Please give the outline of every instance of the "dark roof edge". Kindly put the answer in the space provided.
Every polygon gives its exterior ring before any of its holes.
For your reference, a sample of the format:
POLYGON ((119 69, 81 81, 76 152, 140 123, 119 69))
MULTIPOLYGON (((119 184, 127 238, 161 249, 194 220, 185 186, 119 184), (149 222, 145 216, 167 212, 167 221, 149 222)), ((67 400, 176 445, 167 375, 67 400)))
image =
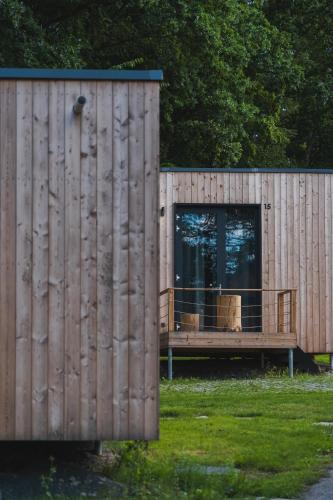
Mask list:
POLYGON ((132 80, 159 81, 163 80, 163 74, 162 70, 105 70, 83 69, 41 69, 19 68, 0 68, 0 79, 38 79, 61 80, 132 80))
POLYGON ((162 172, 209 172, 232 173, 288 173, 293 174, 297 173, 322 174, 333 174, 333 168, 328 169, 322 168, 323 169, 313 168, 210 168, 206 167, 202 168, 171 167, 161 167, 160 170, 162 172))

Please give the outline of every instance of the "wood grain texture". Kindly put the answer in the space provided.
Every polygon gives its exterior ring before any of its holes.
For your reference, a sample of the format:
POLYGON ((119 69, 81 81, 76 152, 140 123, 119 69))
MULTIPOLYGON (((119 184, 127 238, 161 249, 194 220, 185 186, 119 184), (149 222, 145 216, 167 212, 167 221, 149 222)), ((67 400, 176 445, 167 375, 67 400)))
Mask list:
POLYGON ((16 82, 8 81, 0 81, 0 183, 1 187, 0 204, 0 239, 1 243, 0 258, 0 271, 1 275, 0 286, 0 339, 1 343, 0 358, 0 439, 13 439, 15 435, 15 394, 16 350, 15 336, 16 326, 16 296, 15 283, 16 265, 15 261, 16 249, 16 223, 15 219, 16 209, 16 145, 12 139, 16 134, 16 82))
POLYGON ((112 83, 99 81, 97 89, 97 199, 97 330, 97 434, 104 436, 108 439, 112 439, 113 406, 112 401, 113 397, 112 370, 112 284, 113 277, 112 270, 113 257, 112 252, 113 235, 112 230, 112 161, 112 135, 113 131, 112 114, 112 83))
MULTIPOLYGON (((297 319, 296 324, 298 345, 307 352, 331 352, 333 348, 333 287, 332 283, 333 253, 332 244, 333 196, 333 178, 332 174, 276 173, 259 173, 227 173, 191 172, 191 203, 231 203, 241 204, 254 203, 261 206, 262 272, 262 287, 267 288, 297 288, 297 319), (271 210, 265 209, 264 204, 271 204, 271 210)), ((180 188, 184 181, 184 173, 164 172, 161 175, 161 185, 167 192, 163 194, 168 211, 172 213, 175 202, 185 202, 183 197, 179 198, 180 188)), ((163 288, 174 286, 173 279, 173 218, 169 217, 167 227, 161 226, 160 244, 167 248, 166 264, 164 259, 164 265, 169 271, 165 274, 161 268, 163 279, 163 288)), ((277 315, 277 304, 273 305, 273 296, 266 295, 263 301, 265 315, 262 327, 269 329, 269 318, 277 315)))
POLYGON ((49 212, 49 328, 48 405, 48 437, 54 439, 60 439, 64 432, 64 330, 65 284, 64 262, 65 252, 65 215, 64 211, 65 191, 65 133, 64 124, 65 102, 65 87, 63 82, 50 82, 49 87, 49 188, 48 192, 49 212))
MULTIPOLYGON (((2 81, 0 86, 0 337, 2 348, 0 352, 0 439, 47 440, 153 439, 158 436, 158 411, 159 231, 159 95, 157 83, 99 81, 2 81), (88 99, 80 115, 73 114, 73 105, 80 94, 88 99)), ((185 178, 184 199, 192 200, 191 174, 185 178)), ((172 226, 172 207, 166 206, 165 228, 172 226)), ((165 280, 170 271, 166 260, 165 280)))
POLYGON ((16 430, 15 435, 17 439, 31 439, 32 423, 32 386, 31 373, 32 369, 31 356, 32 311, 32 179, 32 82, 21 82, 17 83, 17 170, 16 247, 16 360, 16 430))
POLYGON ((129 198, 129 309, 129 410, 128 416, 130 433, 133 439, 137 439, 144 434, 144 419, 145 407, 144 403, 145 391, 145 371, 142 362, 145 355, 145 325, 143 320, 145 313, 145 219, 145 177, 141 175, 145 164, 145 150, 144 145, 145 129, 145 84, 140 81, 130 86, 129 93, 129 190, 132 194, 129 198))
MULTIPOLYGON (((159 322, 158 318, 159 312, 159 296, 151 294, 151 290, 159 289, 159 136, 158 131, 159 125, 159 86, 146 82, 145 87, 145 129, 144 133, 145 151, 145 200, 144 209, 145 231, 145 299, 144 307, 145 329, 145 346, 144 350, 145 368, 145 416, 144 431, 145 439, 157 439, 159 430, 158 422, 159 418, 159 393, 158 389, 159 381, 159 322)), ((191 176, 188 181, 191 187, 191 176)))
POLYGON ((81 140, 81 194, 80 198, 81 208, 81 280, 80 284, 81 290, 81 310, 80 327, 81 335, 80 354, 81 362, 80 375, 80 388, 81 400, 80 405, 81 439, 95 439, 97 432, 96 404, 97 398, 97 362, 96 358, 97 346, 97 319, 96 315, 97 307, 97 218, 97 188, 96 179, 97 137, 97 91, 96 82, 81 82, 81 94, 88 100, 82 111, 81 140))
POLYGON ((80 178, 81 174, 80 151, 81 116, 74 115, 72 108, 75 101, 81 90, 79 82, 65 82, 65 89, 65 213, 65 256, 64 260, 65 276, 65 376, 64 384, 65 388, 65 433, 66 439, 80 439, 81 434, 80 417, 80 373, 81 365, 80 361, 81 341, 80 321, 81 315, 80 307, 81 277, 81 219, 80 208, 81 186, 80 178))
POLYGON ((128 142, 129 126, 128 103, 128 83, 118 82, 113 84, 113 418, 113 436, 118 439, 124 439, 128 434, 128 375, 129 371, 128 358, 128 295, 129 291, 128 284, 129 232, 128 201, 129 192, 128 185, 128 142))
POLYGON ((48 82, 33 81, 33 88, 33 177, 33 205, 32 238, 33 256, 32 279, 32 438, 37 439, 46 439, 48 434, 48 319, 48 245, 49 241, 48 226, 48 129, 48 82))

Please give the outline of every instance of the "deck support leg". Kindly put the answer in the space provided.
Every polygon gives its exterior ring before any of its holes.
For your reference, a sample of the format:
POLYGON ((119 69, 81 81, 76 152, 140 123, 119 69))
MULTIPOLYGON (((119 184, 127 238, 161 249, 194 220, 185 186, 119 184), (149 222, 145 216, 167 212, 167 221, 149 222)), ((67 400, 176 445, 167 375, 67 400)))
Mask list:
POLYGON ((329 362, 330 370, 333 371, 333 354, 331 353, 330 352, 329 358, 329 362))
POLYGON ((265 366, 265 357, 264 352, 261 352, 261 369, 264 370, 265 366))
POLYGON ((294 376, 294 351, 291 347, 288 351, 288 373, 291 378, 294 376))
POLYGON ((168 380, 171 381, 172 381, 173 375, 173 361, 172 357, 173 353, 172 352, 172 348, 170 347, 168 347, 168 380))

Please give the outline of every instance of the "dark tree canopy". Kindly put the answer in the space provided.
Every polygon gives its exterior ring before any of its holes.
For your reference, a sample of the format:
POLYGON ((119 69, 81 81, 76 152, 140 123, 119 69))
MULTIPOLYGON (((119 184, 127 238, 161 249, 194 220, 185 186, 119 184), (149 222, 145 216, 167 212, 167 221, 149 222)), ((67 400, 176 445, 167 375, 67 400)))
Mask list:
POLYGON ((216 166, 302 166, 323 167, 332 166, 333 147, 330 139, 333 135, 333 4, 330 0, 180 0, 58 0, 3 0, 0 4, 0 65, 7 66, 97 68, 163 68, 165 76, 161 92, 161 158, 163 163, 216 166))

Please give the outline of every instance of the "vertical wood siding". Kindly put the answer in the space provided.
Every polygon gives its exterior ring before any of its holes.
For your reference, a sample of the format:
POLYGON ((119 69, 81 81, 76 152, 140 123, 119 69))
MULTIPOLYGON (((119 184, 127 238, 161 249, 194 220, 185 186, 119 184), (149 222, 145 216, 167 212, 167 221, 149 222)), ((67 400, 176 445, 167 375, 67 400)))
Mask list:
MULTIPOLYGON (((333 174, 275 173, 251 173, 167 172, 162 172, 160 178, 161 205, 165 214, 161 224, 160 241, 160 284, 161 290, 173 285, 173 250, 174 246, 173 217, 175 203, 199 203, 244 204, 253 203, 261 206, 262 274, 262 288, 297 288, 297 323, 298 345, 308 353, 333 352, 333 279, 332 275, 333 263, 332 233, 333 229, 333 174), (271 209, 267 210, 264 205, 271 203, 271 209), (190 193, 188 179, 191 175, 190 193)), ((268 318, 276 312, 273 306, 267 304, 268 318)))
POLYGON ((159 166, 159 84, 154 82, 66 81, 2 81, 0 85, 0 322, 0 439, 39 440, 152 439, 158 437, 158 353, 158 299, 159 281, 158 262, 159 222, 158 172, 159 166), (88 99, 82 113, 78 117, 72 113, 73 103, 81 93, 88 99))

